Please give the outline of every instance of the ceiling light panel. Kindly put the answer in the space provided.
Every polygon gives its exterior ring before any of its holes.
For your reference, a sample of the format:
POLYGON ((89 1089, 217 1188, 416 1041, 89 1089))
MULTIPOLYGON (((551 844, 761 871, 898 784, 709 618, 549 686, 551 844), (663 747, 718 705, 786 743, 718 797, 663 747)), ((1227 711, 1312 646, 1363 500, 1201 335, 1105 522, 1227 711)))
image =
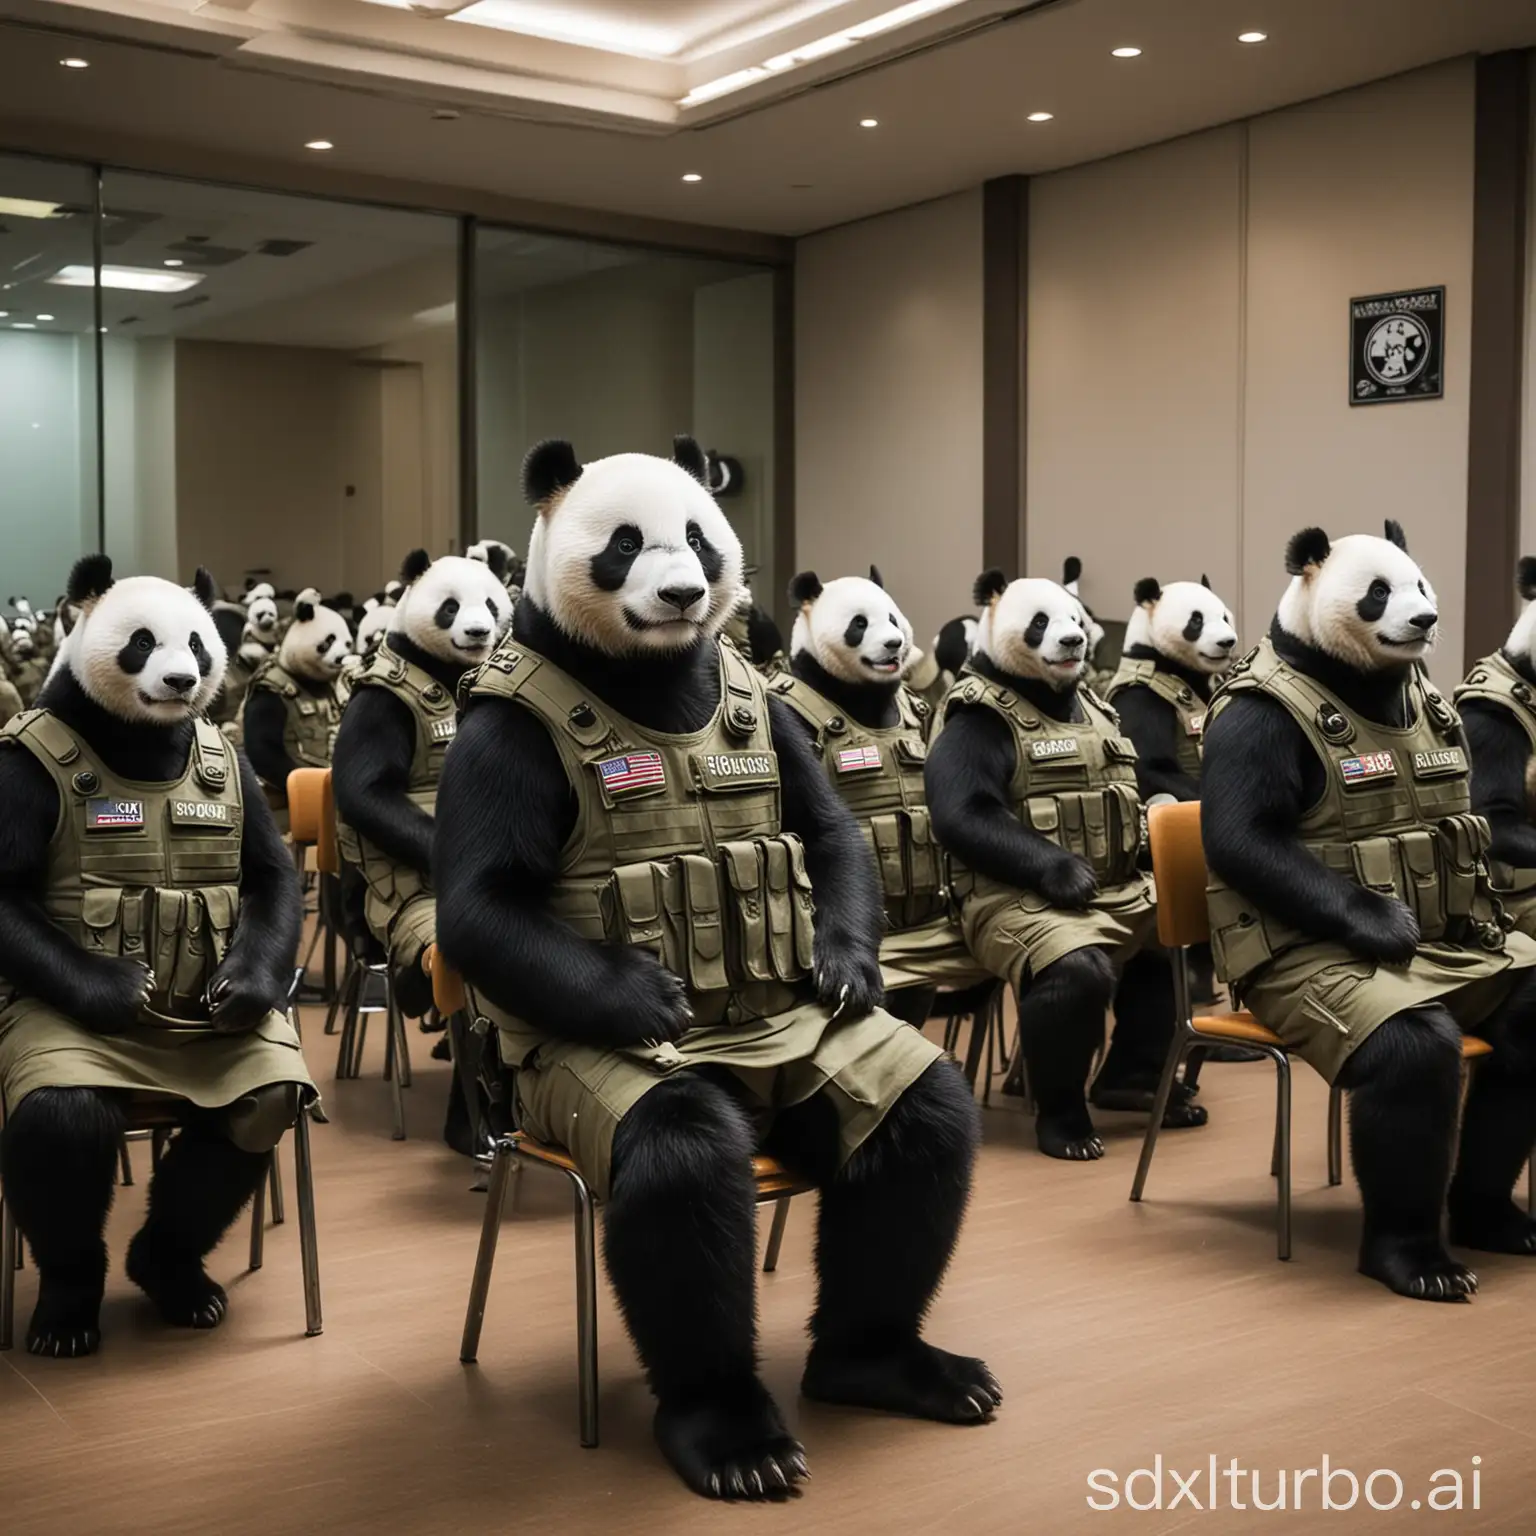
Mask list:
MULTIPOLYGON (((99 271, 102 288, 164 293, 179 293, 195 287, 203 281, 203 274, 112 265, 103 265, 99 271)), ((51 284, 66 287, 90 288, 96 281, 95 268, 85 265, 67 265, 45 281, 51 284)))
POLYGON ((562 5, 534 3, 529 0, 477 0, 446 18, 451 21, 468 23, 642 58, 669 59, 686 49, 690 36, 674 27, 640 21, 579 14, 562 5))

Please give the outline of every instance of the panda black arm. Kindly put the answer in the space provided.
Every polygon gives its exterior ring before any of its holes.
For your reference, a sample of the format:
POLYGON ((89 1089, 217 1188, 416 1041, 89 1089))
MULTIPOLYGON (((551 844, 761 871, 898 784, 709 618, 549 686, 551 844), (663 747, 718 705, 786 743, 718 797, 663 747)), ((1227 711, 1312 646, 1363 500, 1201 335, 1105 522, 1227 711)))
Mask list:
POLYGON ((1020 889, 1037 892, 1057 907, 1084 908, 1091 901, 1097 886, 1088 863, 1023 826, 1013 811, 1009 790, 1017 762, 1010 727, 988 707, 956 706, 930 749, 925 772, 925 789, 935 832, 942 846, 973 870, 1020 889))
POLYGON ((1202 770, 1201 825, 1207 864, 1225 883, 1287 926, 1322 939, 1337 940, 1367 958, 1399 963, 1411 957, 1418 943, 1418 926, 1407 906, 1359 886, 1331 870, 1301 844, 1296 830, 1306 809, 1317 797, 1320 773, 1309 786, 1308 774, 1318 763, 1317 755, 1285 708, 1271 699, 1245 694, 1234 696, 1207 729, 1202 770))
POLYGON ((426 876, 431 870, 433 817, 409 800, 407 789, 415 746, 415 727, 408 707, 385 689, 371 686, 357 689, 343 715, 334 750, 333 779, 337 808, 341 818, 392 859, 426 876))
POLYGON ((285 792, 288 774, 299 766, 288 754, 284 746, 285 712, 281 697, 267 689, 254 689, 247 694, 244 710, 243 743, 251 764, 262 781, 285 792))
POLYGON ((45 885, 50 840, 59 812, 57 789, 39 763, 22 747, 0 750, 0 803, 6 810, 0 818, 0 973, 24 995, 35 997, 92 1031, 111 1034, 128 1026, 148 995, 148 971, 138 961, 88 954, 45 916, 39 899, 45 885))
POLYGON ((1137 753, 1136 774, 1138 790, 1144 801, 1158 795, 1169 795, 1180 802, 1200 799, 1200 786, 1178 763, 1179 716, 1174 707, 1145 687, 1132 687, 1121 690, 1114 699, 1114 707, 1120 716, 1122 731, 1135 745, 1137 753))
POLYGON ((209 987, 213 1022, 218 1029, 235 1033, 256 1026, 272 1011, 283 1007, 290 989, 301 936, 303 913, 302 893, 293 862, 264 797, 255 772, 243 753, 237 753, 244 809, 241 846, 240 907, 233 940, 209 987))
POLYGON ((800 838, 815 899, 814 977, 819 999, 832 1006, 842 1002, 851 1017, 863 1016, 880 1002, 884 992, 878 958, 884 919, 883 894, 874 858, 854 818, 830 783, 808 740, 803 721, 777 699, 771 699, 768 708, 770 729, 779 764, 784 829, 800 838))
POLYGON ((1505 708, 1473 699, 1461 707, 1472 766, 1471 793, 1472 809, 1488 819, 1492 832, 1491 857, 1520 869, 1536 868, 1536 828, 1529 819, 1526 774, 1530 756, 1530 740, 1505 708))
POLYGON ((547 912, 548 895, 560 871, 562 848, 574 824, 575 804, 563 765, 542 722, 511 700, 477 700, 464 716, 439 781, 432 867, 437 903, 437 937, 446 959, 492 1002, 549 1035, 584 1044, 613 1047, 678 1037, 689 1019, 683 983, 644 950, 590 941, 547 912))

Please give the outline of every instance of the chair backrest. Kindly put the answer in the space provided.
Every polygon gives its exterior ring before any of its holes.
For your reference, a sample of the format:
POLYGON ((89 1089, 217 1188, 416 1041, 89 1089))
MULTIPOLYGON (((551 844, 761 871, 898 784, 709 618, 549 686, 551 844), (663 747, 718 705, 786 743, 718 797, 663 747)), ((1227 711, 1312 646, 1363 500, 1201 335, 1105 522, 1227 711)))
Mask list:
POLYGON ((462 978, 444 958, 435 943, 427 948, 424 958, 424 966, 431 978, 435 1005, 439 1014, 445 1017, 467 1009, 467 995, 462 978))
POLYGON ((1209 938, 1209 920, 1206 895, 1207 871, 1201 836, 1200 807, 1198 801, 1156 805, 1149 810, 1149 836, 1157 896, 1158 939, 1167 947, 1182 947, 1204 942, 1209 938))
POLYGON ((330 769, 310 767, 293 770, 288 777, 287 790, 290 830, 294 844, 315 847, 317 868, 323 873, 336 874, 340 871, 339 856, 336 844, 334 797, 330 769))

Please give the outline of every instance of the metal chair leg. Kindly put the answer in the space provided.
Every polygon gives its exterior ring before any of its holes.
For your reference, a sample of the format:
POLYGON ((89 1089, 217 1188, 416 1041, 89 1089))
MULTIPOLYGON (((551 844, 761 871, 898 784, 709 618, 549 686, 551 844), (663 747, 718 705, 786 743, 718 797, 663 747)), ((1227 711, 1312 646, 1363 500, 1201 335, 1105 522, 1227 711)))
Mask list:
MULTIPOLYGON (((348 989, 355 960, 349 951, 344 966, 341 983, 329 1000, 323 1033, 329 1036, 337 1032, 344 998, 348 989)), ((298 974, 302 978, 303 971, 298 974)))
POLYGON ((1278 1206, 1278 1258, 1284 1262, 1291 1257, 1292 1227, 1291 1154, 1291 1068, 1289 1058, 1282 1049, 1271 1052, 1277 1073, 1276 1117, 1279 1141, 1279 1158, 1277 1202, 1278 1206))
POLYGON ((285 1223, 285 1209, 284 1188, 278 1151, 274 1149, 271 1159, 269 1175, 271 1221, 274 1227, 285 1223))
POLYGON ((764 1273, 772 1273, 776 1271, 788 1218, 791 1196, 783 1196, 776 1200, 763 1267, 764 1273))
POLYGON ((1536 1219, 1536 1155, 1534 1153, 1527 1166, 1527 1214, 1536 1219))
POLYGON ((400 1141, 406 1140, 405 1115, 403 1092, 408 1069, 405 1060, 405 1033, 403 1016, 399 1012, 392 978, 386 969, 384 975, 388 1048, 386 1062, 386 1076, 391 1080, 394 1120, 393 1140, 400 1141))
MULTIPOLYGON (((361 967, 354 957, 349 955, 343 978, 332 1006, 341 1016, 341 1023, 335 1077, 340 1080, 352 1075, 350 1069, 357 1018, 357 996, 360 984, 361 967)), ((331 1032, 328 1019, 327 1033, 331 1032)))
POLYGON ((301 1258, 306 1311, 306 1337, 321 1334, 323 1325, 311 1156, 309 1115, 301 1110, 295 1122, 293 1131, 301 1258))
POLYGON ((8 1205, 0 1200, 0 1352, 13 1348, 15 1289, 15 1278, 18 1267, 19 1247, 19 1235, 8 1205))
POLYGON ((1328 1182, 1331 1188, 1342 1184, 1342 1144, 1343 1090, 1336 1084, 1331 1086, 1328 1111, 1328 1182))
POLYGON ((1130 1196, 1131 1201, 1137 1202, 1141 1200, 1158 1136, 1168 1104, 1178 1069, 1185 1055, 1197 1038, 1191 1030, 1180 1025, 1170 1045, 1152 1107, 1130 1196))
MULTIPOLYGON (((267 1180, 263 1179, 258 1184, 252 1198, 252 1215, 248 1269, 253 1272, 263 1268, 264 1256, 265 1213, 267 1180)), ((275 1152, 269 1156, 275 1158, 275 1152)))
POLYGON ((595 1226, 595 1202, 589 1188, 580 1175, 573 1172, 568 1174, 575 1197, 575 1246, 578 1347, 578 1387, 580 1439, 583 1448, 595 1448, 598 1443, 598 1384, 597 1293, 595 1226))
POLYGON ((460 1361, 467 1365, 476 1361, 489 1287, 502 1220, 506 1192, 512 1167, 516 1161, 517 1145, 511 1137, 499 1139, 493 1151, 492 1170, 461 1343, 460 1361))
POLYGON ((132 1187, 134 1182, 132 1163, 126 1138, 120 1141, 119 1153, 120 1159, 120 1182, 122 1187, 132 1187))

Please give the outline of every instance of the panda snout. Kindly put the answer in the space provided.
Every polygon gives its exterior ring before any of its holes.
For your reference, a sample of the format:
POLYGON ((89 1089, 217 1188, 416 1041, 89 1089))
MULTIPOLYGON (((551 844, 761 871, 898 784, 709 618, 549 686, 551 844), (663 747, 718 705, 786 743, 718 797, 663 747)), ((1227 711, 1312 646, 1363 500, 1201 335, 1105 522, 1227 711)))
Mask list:
POLYGON ((704 597, 706 589, 701 586, 691 586, 673 585, 658 590, 656 596, 663 603, 676 608, 680 613, 684 613, 704 597))
POLYGON ((888 638, 884 643, 884 648, 887 653, 894 654, 898 652, 903 648, 904 642, 899 636, 888 638))
POLYGON ((1431 610, 1416 615, 1409 619, 1409 624, 1422 632, 1426 633, 1438 623, 1438 613, 1431 610))
POLYGON ((1217 649, 1223 652, 1230 652, 1235 646, 1237 637, 1233 636, 1232 637, 1224 638, 1217 642, 1217 649))
POLYGON ((163 675, 161 681, 167 689, 177 694, 184 695, 192 692, 197 686, 199 679, 196 674, 188 673, 169 673, 163 675))
POLYGON ((1073 653, 1081 651, 1085 644, 1085 637, 1080 633, 1073 632, 1062 636, 1058 643, 1061 650, 1065 652, 1073 653))
POLYGON ((463 633, 467 642, 480 643, 488 639, 491 632, 489 626, 481 625, 473 625, 464 627, 463 633))

